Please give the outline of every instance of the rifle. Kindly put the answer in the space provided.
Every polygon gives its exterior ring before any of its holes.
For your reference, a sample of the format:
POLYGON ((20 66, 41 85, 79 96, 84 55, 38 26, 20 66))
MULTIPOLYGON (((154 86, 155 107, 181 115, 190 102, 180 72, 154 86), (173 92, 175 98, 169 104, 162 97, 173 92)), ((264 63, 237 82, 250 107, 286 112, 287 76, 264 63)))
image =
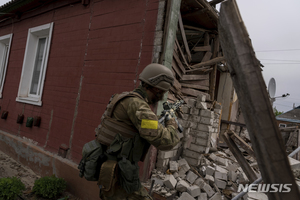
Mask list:
POLYGON ((168 122, 169 119, 174 118, 178 126, 178 129, 180 133, 183 131, 183 128, 179 123, 175 114, 176 110, 177 112, 181 106, 184 102, 183 100, 179 100, 174 103, 170 103, 167 101, 163 103, 163 107, 164 109, 161 114, 161 118, 159 120, 160 123, 164 125, 165 118, 168 122))

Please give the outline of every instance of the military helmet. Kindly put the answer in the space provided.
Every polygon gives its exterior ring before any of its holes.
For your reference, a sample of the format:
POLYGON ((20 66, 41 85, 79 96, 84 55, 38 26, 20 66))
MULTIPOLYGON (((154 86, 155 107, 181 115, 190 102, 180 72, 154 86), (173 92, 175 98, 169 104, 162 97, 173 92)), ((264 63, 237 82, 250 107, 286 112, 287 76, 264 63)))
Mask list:
POLYGON ((163 65, 155 63, 154 63, 147 65, 144 69, 140 74, 138 79, 156 88, 160 89, 164 91, 168 91, 173 84, 174 78, 172 71, 170 69, 163 65))

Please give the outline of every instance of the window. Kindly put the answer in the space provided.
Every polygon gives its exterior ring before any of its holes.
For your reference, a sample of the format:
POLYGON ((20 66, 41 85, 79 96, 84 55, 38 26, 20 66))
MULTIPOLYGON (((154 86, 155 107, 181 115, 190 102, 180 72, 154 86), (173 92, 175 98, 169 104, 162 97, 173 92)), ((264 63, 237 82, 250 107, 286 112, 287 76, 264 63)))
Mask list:
POLYGON ((5 78, 8 61, 9 54, 10 50, 12 34, 7 34, 9 35, 1 36, 0 39, 0 98, 2 98, 3 85, 4 85, 5 78))
POLYGON ((281 123, 280 122, 279 127, 285 128, 286 126, 286 124, 281 123))
POLYGON ((49 23, 38 27, 30 28, 28 32, 27 40, 25 52, 23 63, 21 79, 20 81, 18 95, 16 101, 37 105, 42 105, 42 100, 41 100, 46 71, 49 52, 53 27, 53 23, 49 23))

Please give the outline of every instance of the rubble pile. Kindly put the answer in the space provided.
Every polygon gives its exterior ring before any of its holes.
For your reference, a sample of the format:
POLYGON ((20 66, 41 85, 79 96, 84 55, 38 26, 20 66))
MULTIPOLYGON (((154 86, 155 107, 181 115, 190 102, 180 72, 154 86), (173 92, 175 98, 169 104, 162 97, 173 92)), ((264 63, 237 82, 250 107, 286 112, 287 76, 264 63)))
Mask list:
MULTIPOLYGON (((218 137, 222 108, 220 104, 216 102, 211 103, 206 101, 206 95, 198 95, 197 98, 192 98, 186 99, 186 104, 182 106, 182 118, 178 121, 184 128, 183 132, 180 136, 182 141, 170 151, 158 151, 156 167, 152 172, 151 179, 143 185, 150 190, 152 180, 154 180, 153 192, 168 199, 189 200, 189 199, 208 200, 230 199, 237 194, 238 184, 246 184, 250 182, 229 149, 217 150, 217 137, 218 137)), ((254 171, 259 175, 258 167, 254 158, 249 155, 245 157, 254 171)), ((246 153, 242 148, 239 149, 243 152, 246 153)), ((245 196, 244 199, 252 199, 245 196)))
POLYGON ((197 166, 190 165, 186 159, 181 157, 176 161, 170 161, 168 170, 164 172, 154 169, 150 180, 144 185, 146 188, 150 189, 151 181, 155 180, 153 188, 153 192, 170 199, 176 199, 183 200, 188 199, 207 200, 205 199, 213 200, 230 199, 236 195, 237 195, 238 184, 245 184, 250 182, 242 169, 238 164, 231 152, 227 149, 225 152, 219 151, 207 154, 202 154, 199 159, 201 163, 197 166))

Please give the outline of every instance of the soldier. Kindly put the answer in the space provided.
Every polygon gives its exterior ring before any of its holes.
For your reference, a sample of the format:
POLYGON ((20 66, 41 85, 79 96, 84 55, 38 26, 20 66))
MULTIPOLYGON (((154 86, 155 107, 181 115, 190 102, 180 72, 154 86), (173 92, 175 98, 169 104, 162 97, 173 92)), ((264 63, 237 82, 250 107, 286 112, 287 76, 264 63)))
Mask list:
POLYGON ((157 115, 151 110, 149 105, 154 104, 163 99, 164 94, 169 90, 173 83, 174 79, 171 70, 164 66, 159 64, 149 64, 142 72, 139 76, 141 83, 139 87, 131 92, 124 92, 120 94, 113 95, 101 119, 101 123, 96 130, 97 139, 102 145, 109 162, 106 162, 102 165, 98 184, 100 188, 100 198, 104 200, 131 199, 143 199, 147 200, 152 199, 148 194, 144 187, 142 187, 139 178, 139 168, 137 163, 143 160, 151 144, 160 150, 170 150, 179 143, 179 139, 177 132, 177 126, 174 117, 165 122, 165 127, 159 123, 157 115), (105 178, 108 176, 116 178, 105 178), (109 184, 115 184, 110 187, 109 184))

